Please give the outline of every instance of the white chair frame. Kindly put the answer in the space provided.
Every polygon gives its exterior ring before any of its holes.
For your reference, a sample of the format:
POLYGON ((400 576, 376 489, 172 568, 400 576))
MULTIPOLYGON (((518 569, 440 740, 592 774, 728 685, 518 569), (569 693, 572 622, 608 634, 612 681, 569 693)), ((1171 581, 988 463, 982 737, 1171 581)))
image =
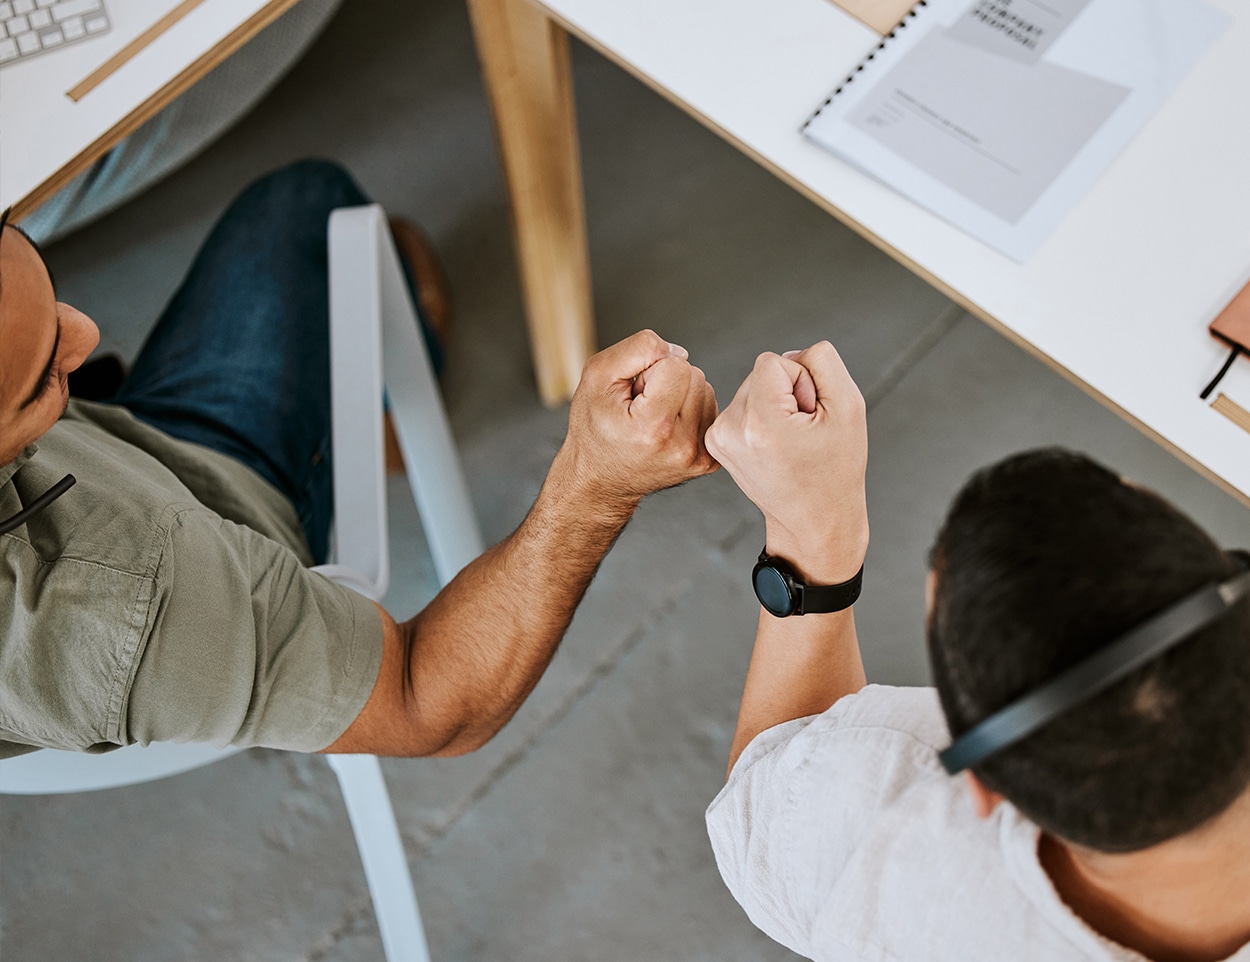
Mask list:
MULTIPOLYGON (((372 205, 334 210, 328 226, 335 510, 331 563, 313 569, 378 601, 390 584, 383 435, 383 388, 387 395, 409 481, 441 586, 483 551, 483 542, 425 345, 382 207, 372 205)), ((402 842, 377 757, 370 755, 327 755, 338 779, 361 858, 388 962, 429 962, 428 948, 402 842)), ((171 776, 223 759, 239 750, 204 745, 163 743, 129 747, 99 755, 44 750, 0 762, 0 794, 52 794, 120 787, 171 776)))

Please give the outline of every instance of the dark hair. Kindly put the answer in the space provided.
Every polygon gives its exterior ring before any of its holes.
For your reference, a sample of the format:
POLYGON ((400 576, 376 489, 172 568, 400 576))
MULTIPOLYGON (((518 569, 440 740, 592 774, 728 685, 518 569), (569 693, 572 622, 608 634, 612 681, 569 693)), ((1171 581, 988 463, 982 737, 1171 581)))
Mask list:
MULTIPOLYGON (((944 712, 954 738, 1192 590, 1233 573, 1239 568, 1195 523, 1154 493, 1124 483, 1117 475, 1082 455, 1059 449, 1044 449, 1013 456, 974 475, 956 496, 930 554, 937 584, 928 627, 929 658, 944 712)), ((985 786, 1003 795, 1040 827, 1062 839, 1109 853, 1142 849, 1191 830, 1227 809, 1250 786, 1250 619, 1245 604, 1098 695, 972 769, 985 786)))

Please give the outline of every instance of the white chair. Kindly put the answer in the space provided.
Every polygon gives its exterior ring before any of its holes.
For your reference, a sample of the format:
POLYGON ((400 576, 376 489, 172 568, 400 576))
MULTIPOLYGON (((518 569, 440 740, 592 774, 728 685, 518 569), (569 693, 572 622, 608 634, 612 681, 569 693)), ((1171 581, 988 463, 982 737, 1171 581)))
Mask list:
MULTIPOLYGON (((389 575, 382 413, 384 385, 405 465, 440 584, 445 584, 484 548, 431 366, 382 208, 372 205, 336 210, 330 218, 329 237, 335 513, 332 541, 333 562, 315 569, 377 601, 386 593, 389 575)), ((368 883, 388 962, 427 962, 428 950, 400 836, 377 758, 371 755, 326 756, 338 778, 368 883)), ((0 794, 53 794, 119 787, 175 775, 227 757, 239 749, 163 743, 93 755, 46 750, 0 762, 0 794)))

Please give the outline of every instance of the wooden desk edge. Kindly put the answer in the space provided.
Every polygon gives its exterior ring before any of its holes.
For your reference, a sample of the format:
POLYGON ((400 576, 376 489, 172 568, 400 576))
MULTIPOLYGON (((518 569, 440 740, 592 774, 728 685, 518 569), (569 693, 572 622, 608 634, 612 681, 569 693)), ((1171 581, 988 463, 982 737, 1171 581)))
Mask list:
POLYGON ((299 0, 272 0, 238 26, 211 49, 194 61, 127 116, 25 196, 12 204, 14 223, 29 214, 123 139, 152 117, 297 2, 299 0))
MULTIPOLYGON (((1181 461, 1246 506, 1250 508, 1250 494, 1242 491, 1177 446, 994 317, 821 196, 635 67, 596 39, 585 34, 573 24, 544 6, 549 16, 571 34, 645 84, 752 159, 758 164, 967 311, 1129 423, 1181 461)), ((1240 425, 1250 431, 1249 423, 1240 425)), ((540 0, 531 0, 541 6, 540 0)))

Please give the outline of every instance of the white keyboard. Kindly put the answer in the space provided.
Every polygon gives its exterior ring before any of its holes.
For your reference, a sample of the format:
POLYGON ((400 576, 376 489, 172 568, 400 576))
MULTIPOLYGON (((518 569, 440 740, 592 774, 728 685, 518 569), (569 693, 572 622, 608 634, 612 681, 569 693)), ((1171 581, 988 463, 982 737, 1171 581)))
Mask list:
POLYGON ((0 65, 13 63, 61 46, 106 32, 111 26, 102 0, 0 0, 0 65))

